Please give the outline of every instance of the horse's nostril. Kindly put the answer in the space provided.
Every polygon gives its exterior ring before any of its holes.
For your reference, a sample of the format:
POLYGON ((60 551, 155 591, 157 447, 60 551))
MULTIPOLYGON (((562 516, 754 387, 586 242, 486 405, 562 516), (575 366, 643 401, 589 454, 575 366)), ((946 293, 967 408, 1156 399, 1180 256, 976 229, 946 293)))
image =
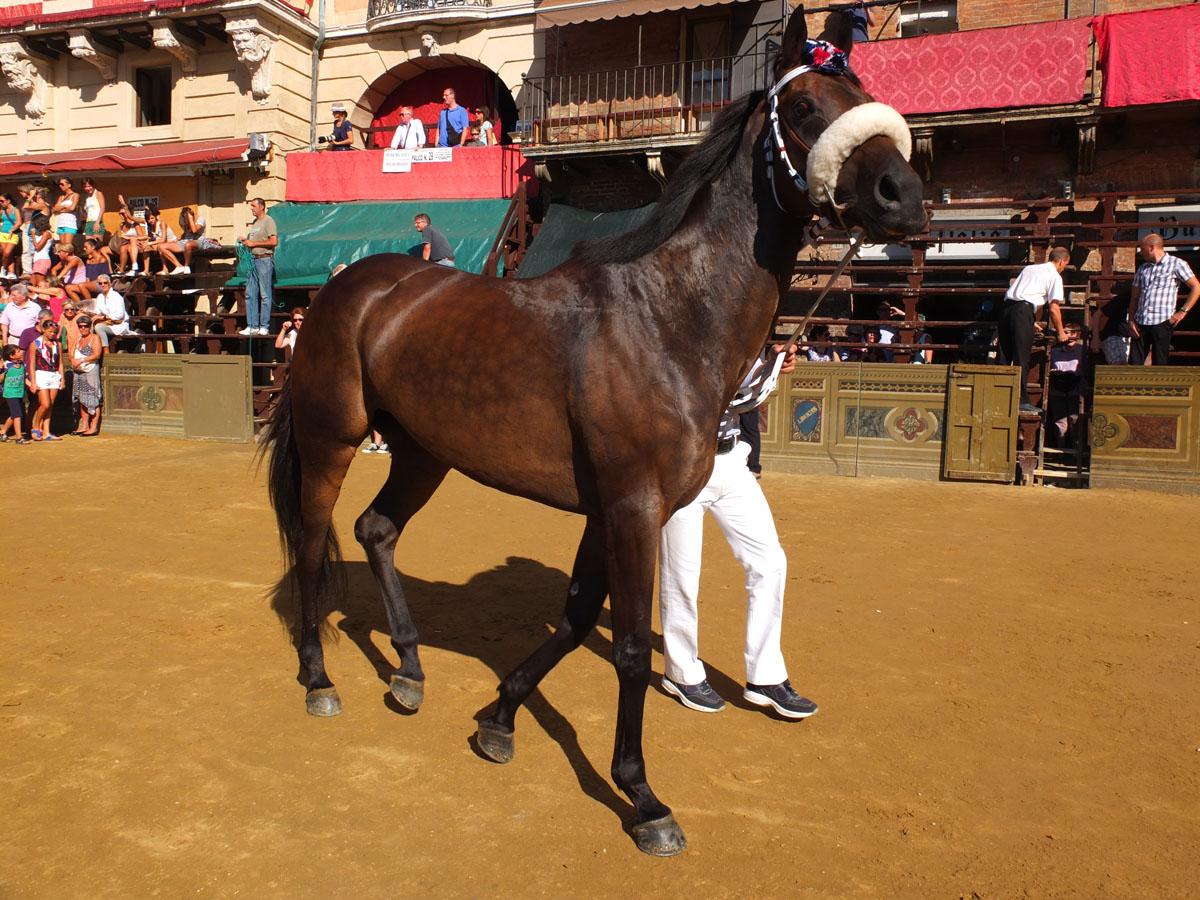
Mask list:
POLYGON ((889 174, 885 173, 879 179, 876 186, 876 191, 877 197, 880 203, 887 206, 894 206, 899 204, 902 196, 900 188, 893 177, 889 174))

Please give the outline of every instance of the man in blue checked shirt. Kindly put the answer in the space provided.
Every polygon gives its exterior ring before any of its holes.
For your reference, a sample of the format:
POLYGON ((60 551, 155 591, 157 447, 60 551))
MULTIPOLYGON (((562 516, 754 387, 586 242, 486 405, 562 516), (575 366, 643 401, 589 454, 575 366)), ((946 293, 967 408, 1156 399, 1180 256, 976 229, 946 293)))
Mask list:
POLYGON ((1149 349, 1153 365, 1167 365, 1174 328, 1184 319, 1200 298, 1200 282, 1186 262, 1165 252, 1163 240, 1159 234, 1151 233, 1141 241, 1140 251, 1146 262, 1139 267, 1134 277, 1129 312, 1129 331, 1132 338, 1129 361, 1130 366, 1143 364, 1149 349), (1189 293, 1182 309, 1177 309, 1180 283, 1187 286, 1189 293))

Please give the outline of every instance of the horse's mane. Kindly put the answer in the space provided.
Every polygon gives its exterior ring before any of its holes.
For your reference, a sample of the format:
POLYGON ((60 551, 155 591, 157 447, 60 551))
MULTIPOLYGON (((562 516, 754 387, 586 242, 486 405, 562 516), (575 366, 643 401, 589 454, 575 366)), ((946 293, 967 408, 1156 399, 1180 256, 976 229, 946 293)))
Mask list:
POLYGON ((759 90, 745 95, 729 104, 715 119, 707 135, 686 158, 668 185, 654 213, 645 221, 630 231, 580 242, 575 246, 572 255, 591 263, 619 263, 632 262, 662 244, 678 227, 698 191, 709 184, 727 166, 738 146, 746 122, 763 95, 759 90))

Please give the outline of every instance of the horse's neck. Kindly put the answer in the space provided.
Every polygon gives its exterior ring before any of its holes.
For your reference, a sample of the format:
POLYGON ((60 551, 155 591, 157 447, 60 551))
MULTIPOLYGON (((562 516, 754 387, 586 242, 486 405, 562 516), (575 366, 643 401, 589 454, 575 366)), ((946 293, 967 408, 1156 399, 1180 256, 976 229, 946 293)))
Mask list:
POLYGON ((782 293, 790 282, 797 254, 802 244, 803 223, 783 213, 775 203, 761 166, 761 117, 755 113, 747 127, 742 148, 732 163, 697 197, 682 226, 660 248, 668 265, 683 266, 685 276, 676 280, 677 289, 666 299, 673 320, 694 323, 690 337, 693 359, 724 379, 731 367, 738 370, 759 351, 769 335, 782 293))

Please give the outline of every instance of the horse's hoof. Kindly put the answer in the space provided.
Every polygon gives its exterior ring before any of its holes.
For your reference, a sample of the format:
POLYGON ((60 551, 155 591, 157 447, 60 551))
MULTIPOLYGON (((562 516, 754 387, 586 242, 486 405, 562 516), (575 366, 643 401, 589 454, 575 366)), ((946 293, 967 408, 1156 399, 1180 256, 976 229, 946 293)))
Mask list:
POLYGON ((506 733, 480 722, 477 732, 477 738, 479 749, 488 759, 501 764, 511 762, 514 756, 515 746, 513 733, 506 733))
POLYGON ((661 857, 670 857, 680 853, 687 847, 687 841, 681 829, 671 813, 657 820, 634 825, 632 829, 632 835, 639 850, 650 855, 661 857))
POLYGON ((424 682, 411 679, 394 673, 390 679, 390 691, 399 704, 406 709, 414 711, 419 709, 423 700, 424 682))
POLYGON ((309 715, 324 717, 336 716, 342 712, 342 706, 335 687, 322 689, 310 690, 306 697, 306 709, 309 715))

